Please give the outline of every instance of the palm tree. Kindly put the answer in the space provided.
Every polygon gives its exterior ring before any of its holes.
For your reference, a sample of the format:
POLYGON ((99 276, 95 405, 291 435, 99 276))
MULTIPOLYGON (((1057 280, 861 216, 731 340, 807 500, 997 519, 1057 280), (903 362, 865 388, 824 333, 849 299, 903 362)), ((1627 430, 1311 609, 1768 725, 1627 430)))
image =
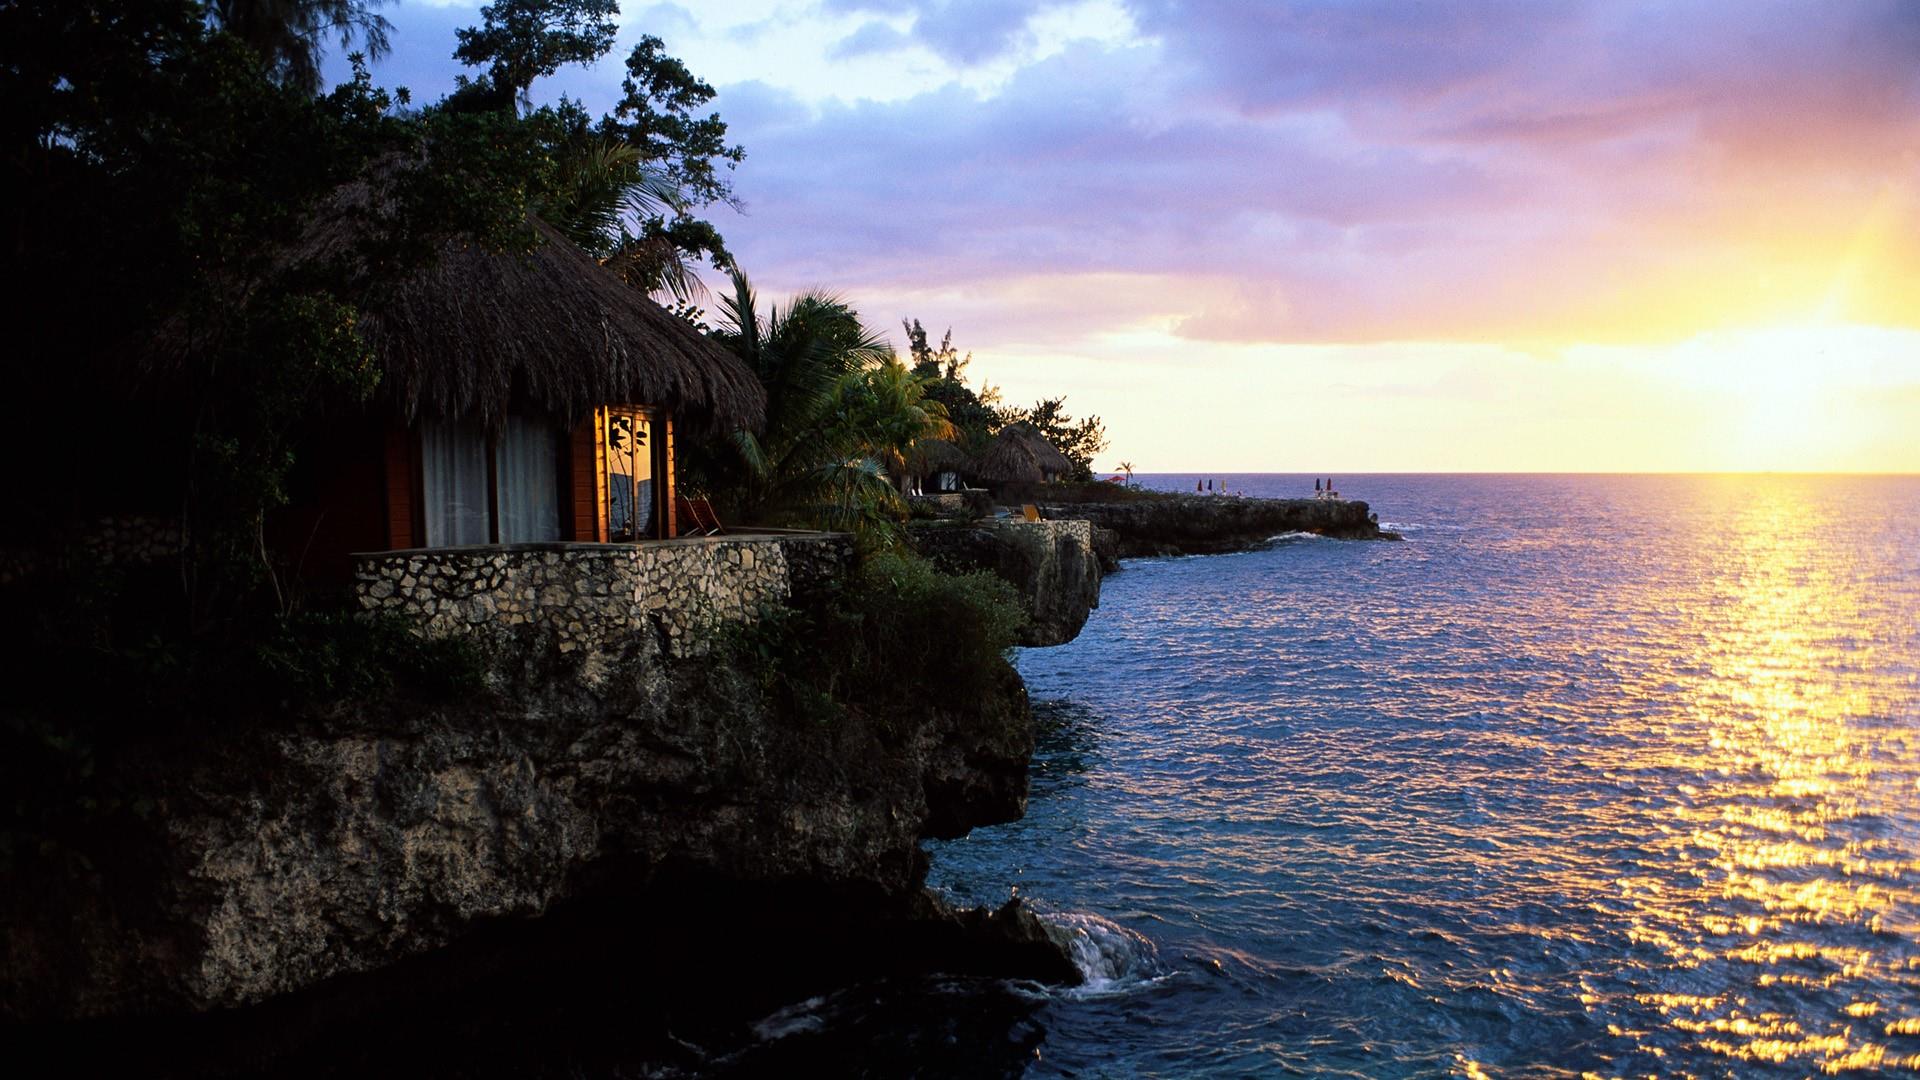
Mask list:
POLYGON ((682 302, 704 295, 705 289, 682 250, 664 236, 646 234, 640 223, 686 209, 680 190, 666 173, 646 161, 639 149, 619 139, 583 132, 574 137, 561 151, 556 183, 536 208, 539 215, 621 277, 626 283, 647 293, 667 292, 682 302))
POLYGON ((1132 486, 1135 467, 1129 462, 1122 461, 1118 466, 1119 471, 1125 473, 1128 479, 1127 485, 1132 486))
POLYGON ((254 48, 276 80, 316 94, 321 88, 320 64, 326 36, 337 35, 342 49, 351 45, 357 37, 369 59, 378 60, 390 52, 391 23, 375 11, 388 0, 209 0, 208 21, 254 48))
POLYGON ((744 273, 734 270, 732 294, 721 298, 716 337, 753 368, 767 391, 766 423, 759 434, 739 429, 728 436, 728 451, 698 463, 714 496, 729 504, 731 515, 750 522, 807 521, 838 527, 857 527, 897 504, 897 494, 871 455, 876 439, 867 404, 849 385, 893 358, 889 345, 862 325, 855 310, 835 296, 810 291, 796 298, 783 310, 776 306, 761 314, 758 299, 744 273))
POLYGON ((897 357, 890 356, 880 364, 844 378, 839 393, 838 415, 873 459, 897 486, 906 478, 915 446, 924 440, 951 439, 958 435, 943 404, 926 395, 927 385, 939 377, 916 373, 897 357))

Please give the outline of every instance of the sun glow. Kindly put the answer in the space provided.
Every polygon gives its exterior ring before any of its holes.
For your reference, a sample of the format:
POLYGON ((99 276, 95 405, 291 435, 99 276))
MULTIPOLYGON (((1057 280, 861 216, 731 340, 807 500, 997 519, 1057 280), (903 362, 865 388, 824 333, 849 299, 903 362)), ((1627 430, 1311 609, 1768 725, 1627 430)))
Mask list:
POLYGON ((1699 447, 1709 469, 1729 471, 1849 470, 1864 467, 1873 447, 1901 441, 1901 431, 1917 414, 1901 405, 1920 406, 1920 334, 1873 326, 1809 321, 1702 334, 1668 347, 1575 347, 1566 354, 1574 364, 1611 368, 1639 382, 1663 404, 1679 403, 1695 429, 1712 442, 1699 447))

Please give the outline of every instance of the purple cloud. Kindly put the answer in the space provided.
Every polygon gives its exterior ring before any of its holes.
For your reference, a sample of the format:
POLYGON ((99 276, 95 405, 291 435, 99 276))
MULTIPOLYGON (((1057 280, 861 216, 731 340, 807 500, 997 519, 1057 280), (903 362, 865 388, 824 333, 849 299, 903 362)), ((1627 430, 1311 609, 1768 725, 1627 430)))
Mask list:
POLYGON ((1059 6, 1062 0, 828 0, 822 7, 831 12, 914 16, 913 26, 903 39, 918 42, 944 58, 961 65, 975 65, 995 59, 1016 45, 1032 16, 1047 8, 1059 6))
MULTIPOLYGON (((748 269, 769 292, 822 284, 877 303, 951 304, 959 311, 869 309, 879 326, 907 313, 943 322, 975 313, 987 323, 960 336, 1032 340, 1154 316, 1189 337, 1219 340, 1362 340, 1550 335, 1558 328, 1642 326, 1651 334, 1679 327, 1681 315, 1645 313, 1647 283, 1672 292, 1712 281, 1729 296, 1773 297, 1783 261, 1846 247, 1864 209, 1890 190, 1912 192, 1920 157, 1920 3, 1878 0, 1829 5, 1754 0, 1627 5, 1604 0, 1486 0, 1470 4, 1314 0, 1255 4, 1215 0, 1123 0, 1143 39, 1121 47, 1077 41, 983 94, 952 85, 894 102, 805 100, 758 82, 723 85, 717 106, 751 156, 735 178, 749 216, 715 219, 748 269)), ((1006 57, 1048 0, 825 0, 824 11, 914 17, 906 32, 872 20, 830 47, 835 58, 888 51, 915 41, 962 67, 1006 57)), ((429 97, 451 86, 453 27, 474 21, 472 11, 396 9, 396 58, 380 73, 429 97)), ((604 65, 535 88, 544 97, 567 91, 603 108, 626 46, 604 65)))
POLYGON ((830 48, 829 55, 831 59, 847 59, 859 56, 894 51, 910 43, 911 39, 885 22, 866 22, 852 33, 837 42, 830 48))

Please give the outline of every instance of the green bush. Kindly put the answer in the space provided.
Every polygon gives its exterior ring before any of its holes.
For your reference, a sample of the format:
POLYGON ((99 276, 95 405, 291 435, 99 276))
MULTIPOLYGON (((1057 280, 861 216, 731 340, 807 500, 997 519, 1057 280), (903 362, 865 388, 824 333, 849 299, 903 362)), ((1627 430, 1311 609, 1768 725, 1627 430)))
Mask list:
POLYGON ((743 669, 759 672, 762 689, 780 696, 800 715, 823 722, 858 709, 883 709, 928 697, 964 698, 989 694, 1005 668, 1006 655, 1028 619, 1015 589, 988 571, 946 574, 918 555, 890 550, 867 554, 838 592, 808 607, 770 609, 758 622, 729 631, 721 650, 742 661, 743 669))
POLYGON ((258 609, 196 635, 181 615, 178 579, 163 567, 109 568, 75 562, 0 591, 0 648, 16 660, 15 675, 0 692, 0 716, 58 717, 66 730, 110 737, 113 732, 144 735, 215 728, 232 719, 252 726, 295 705, 378 699, 396 693, 433 700, 462 696, 483 688, 481 656, 471 642, 421 638, 398 617, 366 618, 340 608, 285 614, 258 609))
POLYGON ((908 690, 949 682, 962 686, 979 686, 995 674, 1028 618, 1014 587, 986 570, 949 575, 917 555, 886 551, 866 559, 854 576, 851 598, 862 617, 860 645, 868 665, 908 690))
POLYGON ((484 670, 479 651, 471 641, 462 638, 421 636, 407 620, 397 615, 357 616, 341 611, 298 614, 273 621, 250 647, 243 662, 257 696, 316 702, 369 699, 399 689, 438 699, 477 693, 484 685, 484 670))

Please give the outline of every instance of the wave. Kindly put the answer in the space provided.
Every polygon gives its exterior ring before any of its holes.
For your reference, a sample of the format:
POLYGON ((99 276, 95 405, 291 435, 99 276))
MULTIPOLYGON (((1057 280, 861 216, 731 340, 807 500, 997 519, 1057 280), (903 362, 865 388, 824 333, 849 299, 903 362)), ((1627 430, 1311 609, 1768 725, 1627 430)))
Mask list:
POLYGON ((1330 538, 1318 533, 1303 531, 1293 531, 1272 536, 1267 539, 1270 543, 1305 541, 1326 540, 1330 538))
POLYGON ((777 1010, 753 1025, 752 1029, 756 1037, 764 1041, 774 1041, 794 1034, 817 1033, 825 1027, 825 1018, 822 1014, 828 999, 823 996, 817 996, 777 1010))
POLYGON ((1101 916, 1085 913, 1059 913, 1042 915, 1044 921, 1066 934, 1070 958, 1082 975, 1083 984, 1065 992, 1065 996, 1076 998, 1101 997, 1125 993, 1162 981, 1171 971, 1161 962, 1154 944, 1143 935, 1101 916))
POLYGON ((1416 523, 1409 523, 1384 521, 1379 523, 1381 529, 1398 532, 1433 530, 1444 531, 1466 531, 1467 526, 1448 524, 1416 523))

